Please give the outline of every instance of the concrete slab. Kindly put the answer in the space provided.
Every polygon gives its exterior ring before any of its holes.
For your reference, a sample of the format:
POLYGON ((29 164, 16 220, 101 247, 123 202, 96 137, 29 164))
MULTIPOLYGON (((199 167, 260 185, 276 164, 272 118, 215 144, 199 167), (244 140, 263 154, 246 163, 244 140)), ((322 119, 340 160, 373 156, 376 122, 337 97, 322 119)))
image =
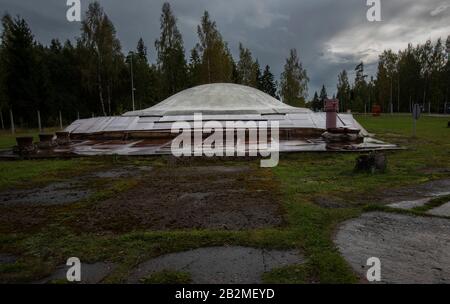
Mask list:
MULTIPOLYGON (((94 284, 101 283, 102 280, 114 270, 116 264, 99 262, 93 264, 89 264, 81 263, 81 284, 94 284)), ((57 268, 57 269, 52 275, 44 279, 36 282, 40 284, 57 283, 67 282, 66 274, 70 266, 62 265, 57 268)))
POLYGON ((450 217, 450 202, 448 202, 438 207, 432 209, 427 212, 428 213, 432 215, 442 216, 446 216, 450 217))
POLYGON ((437 218, 414 217, 410 216, 390 213, 375 212, 364 214, 360 217, 346 222, 339 228, 335 238, 335 243, 346 260, 361 277, 365 280, 368 267, 365 262, 371 257, 378 257, 381 261, 381 275, 382 283, 411 283, 415 284, 442 283, 450 283, 450 225, 450 220, 437 218))
POLYGON ((269 271, 273 269, 293 264, 299 264, 304 262, 304 257, 296 251, 280 251, 259 249, 244 247, 212 247, 208 248, 202 248, 184 252, 169 254, 155 258, 141 264, 132 274, 129 278, 129 283, 137 283, 141 279, 146 277, 153 273, 166 270, 190 272, 193 284, 250 284, 261 283, 261 275, 265 272, 269 271))
POLYGON ((424 205, 428 202, 429 202, 431 198, 427 197, 428 198, 423 198, 415 200, 410 200, 402 201, 397 203, 393 203, 388 205, 389 207, 401 209, 408 210, 418 207, 420 207, 424 205))

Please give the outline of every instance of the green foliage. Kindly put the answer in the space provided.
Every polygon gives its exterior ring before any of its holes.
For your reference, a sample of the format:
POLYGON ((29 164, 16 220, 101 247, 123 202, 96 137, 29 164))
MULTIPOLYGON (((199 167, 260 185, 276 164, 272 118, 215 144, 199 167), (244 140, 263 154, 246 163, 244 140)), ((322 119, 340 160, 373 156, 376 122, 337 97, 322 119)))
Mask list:
POLYGON ((309 78, 298 57, 296 49, 291 49, 289 58, 286 59, 286 63, 284 66, 284 71, 281 76, 280 85, 280 91, 283 102, 289 105, 294 106, 304 106, 307 95, 309 78))
POLYGON ((379 57, 376 79, 366 83, 362 64, 357 66, 357 75, 351 91, 351 99, 347 98, 349 87, 345 75, 341 73, 338 80, 338 96, 344 108, 359 112, 370 109, 373 104, 381 105, 383 112, 410 112, 412 104, 419 103, 425 112, 444 112, 445 105, 449 106, 450 82, 450 65, 449 61, 450 41, 450 36, 445 43, 439 38, 434 44, 429 40, 414 47, 410 44, 405 49, 395 53, 391 50, 385 50, 379 57))
POLYGON ((267 64, 266 66, 260 80, 260 87, 259 87, 262 91, 275 98, 279 99, 278 95, 277 94, 277 83, 274 79, 274 76, 270 70, 270 68, 267 64))
POLYGON ((339 74, 338 78, 337 91, 337 97, 339 100, 340 111, 345 112, 347 108, 351 105, 351 88, 346 70, 344 70, 339 74))
POLYGON ((163 270, 163 271, 151 274, 150 276, 140 279, 140 282, 146 284, 190 284, 191 282, 191 277, 189 273, 185 272, 174 271, 168 270, 163 270))
POLYGON ((199 39, 199 42, 196 47, 198 54, 201 59, 199 76, 200 80, 199 84, 225 82, 232 82, 233 78, 233 70, 234 62, 226 42, 224 42, 220 33, 217 28, 216 22, 211 20, 208 12, 206 10, 201 19, 201 24, 198 26, 197 31, 199 39))
POLYGON ((166 2, 163 4, 161 17, 160 18, 161 25, 160 26, 161 31, 160 38, 154 43, 157 51, 157 65, 162 81, 161 80, 162 92, 162 98, 168 97, 186 88, 187 82, 187 66, 184 54, 184 49, 182 37, 176 24, 176 19, 171 10, 170 4, 166 2))
POLYGON ((240 84, 257 88, 259 85, 259 76, 260 72, 259 65, 256 61, 253 60, 252 55, 249 49, 243 47, 243 45, 239 42, 239 60, 237 64, 237 70, 238 80, 240 84))
MULTIPOLYGON (((0 251, 17 255, 20 259, 14 264, 0 268, 0 282, 30 282, 49 275, 57 266, 63 264, 68 256, 76 255, 86 263, 104 261, 116 263, 117 269, 106 279, 106 283, 117 283, 126 281, 128 274, 141 262, 164 254, 204 247, 232 245, 271 249, 295 249, 305 256, 304 264, 289 266, 266 273, 263 278, 265 283, 356 283, 358 279, 336 248, 332 240, 336 227, 345 220, 358 216, 362 212, 378 210, 424 216, 423 211, 400 211, 382 206, 367 199, 368 195, 376 195, 383 190, 426 182, 433 179, 448 178, 449 174, 439 170, 443 168, 450 168, 450 143, 446 118, 424 117, 418 122, 417 138, 411 139, 411 116, 385 115, 380 117, 358 116, 357 120, 371 133, 376 133, 378 138, 405 146, 407 150, 388 153, 389 167, 385 174, 357 174, 353 172, 356 155, 352 153, 332 154, 303 153, 282 155, 279 166, 271 170, 282 198, 286 223, 282 227, 239 231, 217 230, 152 231, 146 230, 115 234, 80 233, 67 226, 67 219, 76 214, 84 214, 83 204, 68 205, 49 219, 50 223, 41 229, 20 233, 0 233, 0 251), (315 200, 318 196, 331 198, 342 204, 341 208, 324 208, 315 200)), ((3 185, 12 186, 33 182, 45 183, 52 179, 67 178, 68 174, 80 174, 79 170, 96 171, 100 167, 113 165, 111 158, 90 158, 68 161, 45 160, 41 161, 0 162, 3 185)), ((110 181, 99 183, 97 193, 86 203, 90 205, 129 189, 137 182, 128 177, 110 185, 110 181)), ((133 159, 119 158, 114 166, 147 165, 170 168, 162 158, 148 159, 133 159)), ((157 273, 147 282, 176 282, 180 277, 187 278, 184 273, 157 273)), ((427 208, 438 205, 449 198, 445 197, 431 202, 427 208)))

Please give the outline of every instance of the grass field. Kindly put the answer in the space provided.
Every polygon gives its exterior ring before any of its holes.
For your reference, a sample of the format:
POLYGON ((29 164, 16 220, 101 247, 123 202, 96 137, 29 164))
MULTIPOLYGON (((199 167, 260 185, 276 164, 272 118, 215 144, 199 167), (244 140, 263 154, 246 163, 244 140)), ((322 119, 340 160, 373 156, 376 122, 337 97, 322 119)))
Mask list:
MULTIPOLYGON (((374 203, 366 199, 367 195, 376 193, 384 189, 425 182, 430 180, 450 177, 449 172, 441 169, 450 169, 450 129, 446 127, 449 118, 421 117, 417 127, 417 138, 411 138, 412 122, 409 116, 386 116, 381 117, 359 116, 358 121, 370 132, 375 133, 377 138, 404 146, 407 150, 388 153, 388 170, 384 173, 369 174, 352 172, 357 154, 322 153, 306 153, 282 155, 279 166, 269 171, 282 193, 285 216, 287 224, 280 228, 237 231, 219 230, 131 231, 121 234, 99 234, 74 231, 66 224, 71 215, 83 211, 83 204, 92 204, 133 187, 133 179, 127 178, 107 185, 99 183, 96 195, 86 202, 49 210, 49 220, 45 225, 30 231, 13 231, 6 226, 0 227, 0 253, 9 253, 20 257, 15 264, 0 266, 0 282, 29 282, 49 274, 58 265, 64 264, 68 256, 76 256, 86 262, 107 261, 116 263, 118 267, 105 281, 113 283, 123 282, 132 268, 149 258, 168 253, 208 246, 239 245, 263 248, 287 249, 296 248, 308 258, 305 264, 277 269, 264 275, 264 281, 270 283, 355 283, 360 281, 333 245, 332 236, 337 225, 343 221, 357 216, 366 210, 374 207, 374 203), (314 201, 318 196, 343 203, 342 208, 323 208, 314 201)), ((0 162, 0 189, 7 189, 39 185, 102 168, 124 166, 137 163, 170 169, 171 165, 163 158, 116 159, 108 158, 84 158, 71 160, 53 160, 0 162)), ((147 282, 190 281, 183 273, 160 273, 150 278, 147 282)), ((0 134, 0 147, 9 147, 15 142, 10 135, 0 134)), ((231 162, 227 165, 240 166, 243 162, 231 162)), ((259 162, 255 161, 249 165, 257 167, 259 162)))
POLYGON ((19 129, 15 130, 15 134, 13 134, 8 130, 4 130, 0 131, 0 149, 3 149, 10 148, 16 144, 16 137, 21 136, 33 136, 35 141, 38 141, 39 135, 41 133, 45 134, 46 133, 53 133, 59 129, 55 128, 46 128, 41 131, 40 133, 38 129, 19 129))

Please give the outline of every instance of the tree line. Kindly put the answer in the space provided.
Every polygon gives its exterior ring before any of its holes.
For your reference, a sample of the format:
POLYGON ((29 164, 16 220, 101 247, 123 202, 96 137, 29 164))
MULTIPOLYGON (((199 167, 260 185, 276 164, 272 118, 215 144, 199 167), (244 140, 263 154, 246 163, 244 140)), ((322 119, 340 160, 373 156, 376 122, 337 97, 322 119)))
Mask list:
MULTIPOLYGON (((362 62, 355 67, 356 74, 354 82, 350 84, 347 71, 343 70, 338 76, 337 91, 337 97, 340 101, 341 111, 351 110, 355 112, 370 112, 373 105, 379 105, 382 111, 387 113, 402 112, 411 112, 413 104, 420 104, 424 112, 441 112, 448 111, 450 90, 450 35, 445 42, 440 38, 434 43, 429 40, 414 47, 411 43, 404 49, 396 53, 391 50, 386 50, 380 55, 375 79, 366 75, 364 71, 364 66, 362 62)), ((315 93, 312 103, 320 107, 322 98, 327 95, 324 86, 319 97, 317 93, 315 93)))
POLYGON ((98 2, 92 2, 89 6, 81 23, 80 35, 74 41, 53 39, 47 47, 35 39, 27 22, 19 16, 15 17, 7 14, 2 18, 3 31, 1 35, 0 56, 0 111, 3 124, 3 114, 12 110, 17 124, 24 127, 36 125, 38 110, 43 114, 42 121, 48 125, 56 125, 59 111, 63 112, 66 124, 79 117, 118 115, 133 108, 131 89, 133 89, 135 109, 142 109, 151 106, 180 91, 197 85, 222 82, 241 84, 257 88, 286 103, 295 106, 304 106, 306 101, 309 79, 295 49, 291 50, 278 84, 268 64, 262 68, 249 49, 239 43, 239 58, 235 61, 215 22, 205 10, 197 29, 198 41, 186 59, 183 38, 177 26, 177 20, 168 2, 163 4, 160 19, 160 34, 154 45, 156 51, 154 63, 149 62, 150 55, 142 37, 137 43, 135 50, 124 54, 113 23, 98 2))

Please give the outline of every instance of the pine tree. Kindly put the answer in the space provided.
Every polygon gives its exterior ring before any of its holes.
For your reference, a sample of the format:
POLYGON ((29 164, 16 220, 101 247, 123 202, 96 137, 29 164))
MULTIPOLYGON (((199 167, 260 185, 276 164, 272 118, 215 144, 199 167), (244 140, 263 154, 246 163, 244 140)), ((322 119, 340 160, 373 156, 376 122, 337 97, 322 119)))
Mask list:
POLYGON ((221 35, 218 30, 215 22, 210 19, 209 13, 205 11, 201 19, 201 23, 197 29, 199 40, 199 42, 196 47, 201 60, 201 64, 200 83, 233 82, 233 59, 227 45, 223 40, 221 35))
POLYGON ((188 67, 188 71, 189 85, 190 87, 195 86, 201 84, 201 64, 202 64, 200 56, 197 48, 193 48, 191 51, 190 59, 188 67))
POLYGON ((350 109, 354 111, 360 112, 364 112, 364 108, 367 107, 367 84, 366 80, 367 75, 364 74, 364 66, 363 61, 355 67, 356 73, 353 90, 353 100, 350 109))
POLYGON ((274 75, 271 73, 270 68, 267 64, 261 78, 261 90, 266 93, 275 98, 278 98, 277 94, 277 85, 275 81, 274 80, 274 75))
POLYGON ((318 111, 321 107, 322 104, 319 98, 317 91, 314 92, 313 98, 309 104, 309 107, 314 111, 318 111))
POLYGON ((120 70, 123 65, 123 57, 121 50, 120 42, 117 38, 114 26, 98 2, 89 3, 85 18, 82 22, 82 31, 81 42, 89 53, 89 57, 86 59, 87 71, 89 80, 97 84, 97 88, 102 114, 106 116, 107 112, 111 115, 112 109, 112 96, 115 94, 112 91, 119 79, 120 70))
POLYGON ((347 71, 343 70, 339 75, 338 77, 337 92, 337 97, 339 100, 339 106, 341 110, 341 111, 345 111, 346 107, 348 108, 350 105, 351 88, 349 83, 347 71))
POLYGON ((182 37, 176 25, 176 19, 171 10, 170 4, 166 2, 163 4, 161 17, 160 18, 161 25, 160 27, 161 31, 160 38, 154 43, 157 51, 157 62, 162 80, 163 96, 167 97, 187 88, 187 67, 186 60, 184 56, 184 49, 182 37))
POLYGON ((320 92, 319 99, 319 103, 315 105, 314 110, 317 111, 321 110, 325 107, 324 106, 326 99, 328 99, 328 94, 326 90, 325 85, 323 85, 320 92))
POLYGON ((259 68, 253 60, 252 55, 249 49, 243 47, 241 43, 239 43, 239 60, 237 66, 238 78, 241 84, 257 88, 258 86, 258 74, 259 68))
MULTIPOLYGON (((147 56, 148 56, 147 49, 142 38, 140 38, 137 44, 135 54, 131 54, 133 57, 133 76, 135 91, 135 101, 138 110, 156 104, 161 99, 161 93, 159 90, 160 84, 158 81, 154 67, 149 64, 147 56)), ((132 63, 128 60, 127 58, 128 63, 132 63)))
POLYGON ((145 60, 143 61, 148 62, 147 53, 147 47, 146 47, 144 42, 142 38, 141 37, 138 41, 136 49, 136 53, 140 59, 145 60))
POLYGON ((16 116, 16 123, 26 122, 35 121, 35 114, 38 107, 39 100, 38 96, 39 86, 47 81, 44 75, 40 75, 38 70, 34 38, 28 25, 24 19, 19 17, 13 19, 10 15, 6 14, 2 19, 3 32, 1 38, 2 43, 1 47, 2 51, 1 64, 4 73, 3 78, 4 95, 5 101, 9 108, 13 110, 16 116))
POLYGON ((256 59, 254 64, 254 68, 256 75, 256 86, 255 86, 257 89, 262 90, 262 78, 261 67, 258 59, 256 59))
POLYGON ((286 59, 286 63, 284 66, 284 71, 281 76, 281 94, 283 102, 289 105, 294 106, 304 106, 307 95, 308 85, 309 79, 305 70, 300 62, 295 49, 290 50, 290 56, 286 59))

